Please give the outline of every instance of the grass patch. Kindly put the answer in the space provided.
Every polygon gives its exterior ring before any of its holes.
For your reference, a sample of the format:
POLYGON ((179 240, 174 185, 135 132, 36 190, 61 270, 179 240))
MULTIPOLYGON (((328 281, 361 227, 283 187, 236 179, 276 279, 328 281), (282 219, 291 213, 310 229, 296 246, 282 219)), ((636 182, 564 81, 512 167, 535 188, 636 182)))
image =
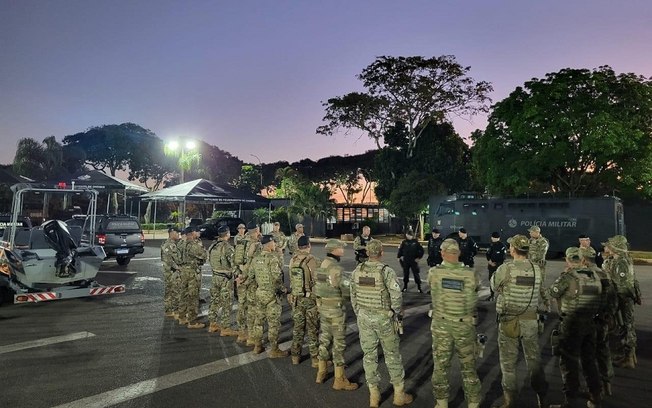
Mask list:
POLYGON ((632 258, 639 259, 648 259, 652 260, 652 252, 640 251, 630 251, 630 256, 631 254, 632 258))

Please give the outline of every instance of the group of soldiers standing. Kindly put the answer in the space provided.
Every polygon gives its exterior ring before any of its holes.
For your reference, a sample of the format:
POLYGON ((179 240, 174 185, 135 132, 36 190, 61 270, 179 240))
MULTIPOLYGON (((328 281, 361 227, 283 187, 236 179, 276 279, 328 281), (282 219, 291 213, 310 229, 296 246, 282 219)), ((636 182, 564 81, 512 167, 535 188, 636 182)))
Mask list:
MULTIPOLYGON (((383 245, 363 230, 362 243, 354 243, 358 265, 348 278, 340 264, 346 243, 335 239, 327 240, 327 257, 321 261, 311 254, 310 242, 299 223, 291 237, 285 237, 276 224, 271 235, 262 235, 256 226, 246 233, 242 224, 231 245, 229 228, 220 228, 218 240, 206 252, 191 229, 180 240, 175 229, 170 229, 170 238, 161 248, 166 282, 165 313, 194 329, 205 327, 197 319, 200 267, 208 259, 213 271, 209 317, 209 332, 220 332, 220 336, 237 336, 237 341, 254 347, 253 353, 263 353, 263 328, 266 321, 270 358, 291 356, 292 365, 300 364, 302 344, 307 336, 311 365, 317 369, 316 383, 324 383, 330 363, 335 367, 335 390, 355 390, 359 385, 349 381, 345 374, 345 298, 349 296, 358 326, 365 375, 369 390, 370 407, 378 407, 380 403, 378 352, 381 346, 394 392, 393 404, 397 406, 409 405, 414 398, 405 391, 405 374, 399 349, 403 310, 401 289, 394 270, 382 262, 383 245), (280 350, 278 344, 282 300, 285 296, 292 308, 293 335, 291 350, 280 350), (282 267, 285 248, 290 252, 289 272, 290 291, 285 287, 282 267), (234 284, 238 293, 237 331, 231 318, 234 284)), ((613 364, 634 369, 636 364, 633 304, 642 302, 625 236, 614 236, 604 243, 606 257, 601 269, 596 264, 596 251, 580 237, 580 246, 567 248, 566 268, 549 288, 544 287, 548 243, 538 227, 531 227, 529 238, 519 234, 508 240, 509 248, 500 242, 500 235, 492 236, 492 246, 497 253, 488 254, 491 293, 496 302, 499 356, 502 375, 503 408, 516 407, 518 391, 516 368, 520 346, 524 354, 532 387, 537 394, 539 407, 544 407, 548 386, 540 360, 539 337, 543 332, 543 315, 550 310, 551 301, 556 302, 561 321, 551 340, 554 353, 560 356, 564 400, 559 407, 577 407, 581 398, 587 399, 586 406, 599 407, 603 397, 611 395, 610 381, 613 373, 609 336, 616 332, 621 346, 614 351, 613 364), (588 394, 580 389, 580 371, 586 379, 588 394), (513 258, 505 262, 506 252, 513 258)), ((478 277, 462 250, 474 245, 461 230, 459 239, 438 240, 435 254, 429 242, 428 258, 432 308, 433 391, 437 408, 447 408, 450 395, 448 378, 453 354, 460 360, 463 389, 469 408, 478 407, 482 399, 480 382, 475 365, 485 340, 476 333, 478 277)))

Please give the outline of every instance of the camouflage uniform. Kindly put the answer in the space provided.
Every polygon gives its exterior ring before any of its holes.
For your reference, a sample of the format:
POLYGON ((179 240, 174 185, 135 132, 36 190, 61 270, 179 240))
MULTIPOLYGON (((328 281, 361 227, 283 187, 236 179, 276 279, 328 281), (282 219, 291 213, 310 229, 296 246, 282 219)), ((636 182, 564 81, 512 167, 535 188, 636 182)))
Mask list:
MULTIPOLYGON (((370 400, 372 407, 379 398, 378 389, 380 381, 380 376, 378 372, 378 348, 379 342, 382 347, 388 372, 395 391, 395 398, 399 395, 403 395, 405 373, 399 348, 399 336, 394 325, 394 318, 400 315, 402 308, 402 295, 395 271, 388 266, 375 259, 360 263, 353 272, 350 286, 352 306, 357 318, 361 348, 363 352, 363 366, 367 382, 370 389, 370 400)), ((379 255, 382 250, 382 244, 376 240, 372 240, 366 247, 369 256, 379 255)))
POLYGON ((305 234, 301 233, 298 233, 296 232, 292 234, 287 238, 286 247, 287 247, 290 254, 291 255, 293 255, 298 249, 298 239, 305 234))
MULTIPOLYGON (((244 244, 243 264, 238 265, 236 261, 236 274, 238 277, 237 291, 238 297, 238 309, 236 319, 239 328, 240 334, 238 341, 247 341, 247 331, 253 328, 255 317, 255 298, 256 284, 253 278, 249 278, 249 269, 250 263, 254 255, 259 251, 260 247, 258 240, 252 233, 248 233, 244 239, 239 240, 238 244, 244 244)), ((237 246, 235 252, 239 251, 237 246)))
POLYGON ((600 404, 602 385, 598 370, 595 353, 596 347, 596 325, 594 319, 601 308, 602 296, 602 283, 599 275, 594 273, 588 268, 581 265, 581 257, 579 247, 567 248, 566 257, 571 264, 555 281, 548 291, 550 296, 558 300, 560 314, 559 363, 563 384, 563 390, 565 402, 562 406, 573 406, 580 394, 580 363, 590 394, 590 399, 593 404, 600 404))
POLYGON ((353 248, 355 252, 355 258, 358 263, 364 262, 368 260, 368 256, 366 248, 368 243, 374 239, 369 236, 365 237, 359 234, 354 240, 353 244, 353 248))
POLYGON ((178 301, 179 297, 180 275, 180 253, 177 245, 178 241, 169 238, 161 245, 161 257, 163 264, 163 270, 165 290, 164 295, 165 313, 167 314, 178 313, 179 306, 178 301))
POLYGON ((319 315, 317 307, 316 298, 314 294, 315 273, 320 261, 308 252, 308 250, 298 249, 290 261, 289 268, 292 276, 294 268, 301 269, 303 287, 295 287, 293 282, 297 282, 291 277, 291 290, 293 305, 292 309, 293 331, 293 337, 291 349, 291 355, 298 358, 301 354, 301 350, 306 330, 308 335, 308 343, 310 355, 316 365, 317 356, 319 349, 319 315))
POLYGON ((237 235, 233 236, 233 243, 234 247, 241 241, 245 239, 246 237, 246 235, 244 234, 240 235, 239 232, 237 235))
MULTIPOLYGON (((455 351, 460 362, 464 393, 469 404, 475 403, 479 404, 481 400, 481 384, 475 368, 476 358, 477 332, 475 327, 477 295, 476 291, 478 283, 473 270, 460 263, 455 264, 444 261, 441 265, 430 269, 428 279, 431 290, 433 308, 431 325, 433 361, 434 363, 432 380, 435 399, 447 401, 450 395, 448 377, 452 355, 455 351)), ((442 251, 453 244, 446 241, 441 244, 442 251)))
MULTIPOLYGON (((498 332, 499 357, 502 375, 502 385, 505 401, 503 407, 514 407, 518 388, 516 373, 520 343, 522 347, 530 378, 530 384, 537 394, 540 407, 547 393, 548 385, 540 359, 537 312, 540 303, 547 297, 544 292, 542 271, 538 265, 526 259, 514 259, 503 264, 499 267, 490 280, 491 289, 496 293, 496 310, 499 323, 498 332)), ((518 234, 507 241, 518 250, 527 251, 529 242, 527 237, 518 234)))
POLYGON ((599 373, 601 377, 603 390, 606 395, 611 395, 611 387, 610 383, 611 379, 614 375, 613 365, 609 345, 609 333, 615 322, 618 304, 618 299, 615 284, 607 273, 595 265, 596 251, 591 247, 584 248, 580 247, 580 252, 588 267, 601 280, 602 286, 602 295, 601 306, 595 319, 596 331, 596 359, 599 373))
POLYGON ((320 322, 319 347, 319 360, 326 361, 330 360, 332 348, 332 361, 335 366, 345 366, 344 353, 346 344, 345 335, 346 325, 345 327, 346 318, 344 302, 344 293, 349 292, 350 281, 345 279, 342 268, 339 264, 339 260, 334 257, 327 255, 316 272, 315 292, 317 296, 317 300, 320 322))
POLYGON ((611 259, 605 263, 605 270, 614 282, 617 289, 618 303, 618 312, 622 318, 622 326, 618 334, 622 345, 622 349, 616 351, 619 355, 614 357, 615 365, 630 368, 634 368, 636 364, 636 357, 635 353, 636 349, 637 337, 635 329, 634 314, 634 303, 641 305, 641 297, 639 284, 636 278, 633 266, 633 261, 628 252, 628 246, 626 237, 619 235, 609 239, 605 245, 614 253, 611 259))
POLYGON ((542 282, 545 282, 545 276, 546 256, 549 246, 549 242, 544 236, 540 236, 536 239, 532 238, 529 239, 529 246, 528 259, 540 267, 543 277, 542 282))
POLYGON ((211 299, 208 316, 210 324, 218 324, 221 329, 231 328, 231 313, 233 298, 233 274, 234 268, 233 261, 234 249, 227 240, 223 239, 212 244, 208 251, 209 262, 213 271, 212 282, 210 291, 211 299))
MULTIPOLYGON (((258 300, 257 294, 258 283, 253 277, 249 277, 246 289, 247 306, 246 313, 246 327, 250 328, 254 327, 257 314, 258 300)), ((245 270, 249 271, 251 268, 251 264, 255 256, 261 253, 262 248, 260 242, 260 237, 251 235, 248 237, 249 243, 247 249, 247 256, 246 254, 247 263, 245 266, 245 270)), ((253 341, 248 341, 249 345, 253 345, 253 341)), ((279 262, 279 267, 283 267, 282 266, 279 262)))
POLYGON ((268 325, 268 339, 272 347, 272 351, 278 351, 278 345, 280 325, 280 319, 282 308, 280 302, 280 295, 285 292, 285 288, 282 283, 281 268, 275 253, 264 250, 253 258, 250 265, 250 274, 249 278, 255 280, 257 289, 255 293, 256 297, 255 320, 251 337, 256 346, 259 350, 254 352, 262 352, 263 325, 266 319, 268 325))
POLYGON ((191 325, 197 318, 199 310, 199 299, 201 284, 201 267, 206 261, 206 251, 199 240, 194 239, 184 241, 185 245, 180 246, 182 263, 181 272, 182 303, 180 309, 181 318, 186 320, 191 325))

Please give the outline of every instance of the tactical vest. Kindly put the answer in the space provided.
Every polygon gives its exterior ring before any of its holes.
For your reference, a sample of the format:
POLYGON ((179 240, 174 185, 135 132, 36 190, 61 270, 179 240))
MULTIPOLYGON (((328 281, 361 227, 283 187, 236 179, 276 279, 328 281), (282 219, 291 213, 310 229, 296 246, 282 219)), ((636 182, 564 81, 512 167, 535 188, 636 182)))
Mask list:
POLYGON ((601 307, 602 295, 602 283, 597 275, 585 269, 581 270, 576 270, 568 272, 571 276, 570 283, 568 289, 561 298, 561 313, 568 315, 578 314, 591 316, 598 313, 601 307))
POLYGON ((367 262, 363 262, 354 273, 354 281, 356 285, 356 295, 357 305, 363 309, 372 310, 389 310, 391 303, 388 290, 385 285, 382 271, 388 266, 379 263, 371 265, 367 262))
POLYGON ((429 282, 431 289, 433 308, 433 317, 448 319, 456 319, 473 316, 475 312, 477 300, 475 275, 471 269, 461 266, 461 264, 453 265, 447 265, 435 267, 431 270, 429 277, 429 282))
POLYGON ((247 251, 249 243, 249 239, 242 239, 238 241, 235 247, 235 251, 233 261, 235 266, 239 266, 247 264, 247 251))
MULTIPOLYGON (((260 289, 270 290, 274 290, 275 282, 280 271, 274 270, 270 267, 270 261, 267 252, 256 256, 252 259, 250 267, 255 276, 255 281, 260 289)), ((273 256, 276 257, 275 253, 273 256)))
POLYGON ((228 259, 227 254, 228 243, 224 241, 220 241, 214 243, 210 246, 208 251, 209 255, 209 262, 212 270, 217 271, 231 271, 232 268, 228 259))
POLYGON ((335 286, 332 282, 330 273, 332 268, 336 268, 335 261, 331 258, 327 257, 316 271, 316 280, 314 290, 317 297, 324 299, 342 299, 342 293, 339 285, 335 286))
POLYGON ((307 263, 310 259, 309 254, 301 254, 292 258, 291 262, 292 266, 290 268, 290 282, 291 292, 293 295, 302 296, 311 291, 312 285, 312 278, 307 263), (300 256, 304 257, 296 264, 295 262, 300 256))
POLYGON ((539 267, 526 260, 527 261, 514 261, 503 264, 500 268, 507 268, 506 273, 502 282, 497 282, 496 290, 499 292, 498 300, 496 306, 497 313, 508 316, 518 316, 528 312, 536 312, 540 293, 540 289, 542 282, 542 274, 539 267))

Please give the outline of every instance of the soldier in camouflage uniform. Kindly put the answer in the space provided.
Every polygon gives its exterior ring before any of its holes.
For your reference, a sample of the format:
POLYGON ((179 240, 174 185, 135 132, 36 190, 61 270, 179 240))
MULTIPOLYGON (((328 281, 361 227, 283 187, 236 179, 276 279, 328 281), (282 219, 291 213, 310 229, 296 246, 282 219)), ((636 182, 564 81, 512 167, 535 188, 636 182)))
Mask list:
POLYGON ((310 254, 311 247, 308 236, 303 236, 298 239, 297 249, 289 263, 291 291, 288 299, 292 307, 293 335, 291 350, 292 364, 297 366, 300 362, 301 351, 306 330, 308 335, 308 345, 313 367, 317 369, 318 363, 317 355, 319 348, 319 316, 314 292, 315 274, 320 262, 317 258, 310 254))
POLYGON ((253 258, 250 265, 249 277, 254 279, 256 283, 256 317, 251 337, 254 343, 254 354, 261 354, 264 350, 262 345, 263 325, 266 319, 268 325, 268 338, 271 348, 268 354, 270 358, 287 357, 288 350, 280 350, 278 346, 281 310, 281 296, 287 291, 282 282, 282 270, 275 252, 275 243, 271 235, 264 235, 261 242, 263 250, 253 258))
POLYGON ((617 288, 618 300, 618 313, 622 318, 622 326, 619 335, 622 349, 616 351, 617 355, 614 359, 614 365, 623 368, 635 368, 637 363, 636 356, 636 347, 637 339, 634 320, 634 304, 641 305, 641 296, 639 283, 635 275, 633 265, 633 261, 628 251, 628 243, 626 238, 621 235, 616 235, 603 244, 610 257, 609 261, 605 263, 605 270, 610 276, 615 283, 617 288))
POLYGON ((178 298, 180 275, 180 256, 177 244, 179 240, 179 229, 171 226, 168 230, 169 238, 161 245, 161 259, 163 263, 163 270, 165 290, 164 294, 165 316, 170 317, 178 317, 178 298))
POLYGON ((206 251, 199 239, 199 232, 193 227, 187 227, 185 231, 186 235, 185 245, 180 245, 180 249, 182 262, 181 271, 181 293, 182 291, 181 317, 180 324, 186 324, 189 329, 205 328, 205 324, 197 321, 199 309, 199 299, 201 284, 201 267, 206 261, 206 251))
POLYGON ((529 244, 528 259, 539 266, 543 275, 542 282, 545 282, 545 274, 546 256, 549 246, 549 241, 541 235, 541 230, 539 226, 533 226, 528 229, 530 236, 529 244))
POLYGON ((220 331, 220 337, 231 336, 237 336, 238 332, 232 329, 231 313, 233 298, 233 287, 234 267, 233 262, 234 248, 229 244, 230 236, 230 232, 228 226, 223 226, 218 229, 218 240, 209 247, 208 254, 209 262, 213 271, 212 282, 210 291, 211 297, 211 301, 208 315, 210 324, 208 330, 210 333, 220 331))
MULTIPOLYGON (((258 285, 255 279, 251 278, 246 288, 246 296, 248 305, 246 317, 246 324, 247 328, 254 327, 258 306, 256 293, 258 285)), ((258 226, 256 226, 247 233, 247 239, 249 242, 246 255, 247 263, 244 268, 249 272, 253 258, 262 251, 261 242, 262 235, 258 226)), ((254 346, 254 340, 248 337, 245 345, 254 346)), ((280 263, 282 270, 282 264, 280 263)))
POLYGON ((596 357, 598 368, 602 382, 602 390, 605 396, 612 396, 611 383, 611 379, 614 375, 613 367, 609 345, 609 332, 615 325, 616 316, 618 304, 617 290, 614 283, 608 274, 596 265, 597 253, 591 246, 580 246, 580 251, 584 265, 597 275, 600 279, 602 283, 602 295, 601 307, 595 319, 596 327, 596 357))
POLYGON ((440 246, 443 263, 430 269, 428 279, 431 290, 433 308, 431 325, 433 358, 434 363, 432 381, 437 408, 447 408, 450 395, 448 377, 453 353, 456 352, 460 361, 464 392, 469 408, 478 408, 481 401, 481 384, 475 368, 477 338, 476 327, 477 280, 473 270, 459 262, 460 248, 455 239, 445 239, 440 246))
POLYGON ((370 227, 365 225, 362 229, 362 234, 358 236, 354 239, 353 246, 356 262, 360 263, 368 260, 368 256, 366 248, 367 244, 374 239, 370 237, 370 227))
POLYGON ((237 342, 248 342, 248 345, 252 345, 252 341, 248 337, 248 333, 253 327, 253 322, 255 318, 255 310, 253 302, 255 301, 255 283, 253 279, 249 279, 248 272, 249 264, 254 254, 258 249, 259 231, 255 228, 246 234, 244 239, 238 239, 234 252, 234 260, 236 279, 235 279, 238 297, 238 309, 236 317, 239 330, 237 342))
POLYGON ((343 274, 343 269, 339 264, 344 253, 345 242, 335 239, 328 239, 325 248, 328 253, 316 272, 316 278, 315 291, 320 319, 318 370, 315 383, 323 383, 327 374, 328 361, 331 357, 332 349, 332 360, 335 367, 335 376, 333 390, 354 390, 358 388, 358 384, 349 382, 345 374, 345 367, 344 352, 346 345, 345 333, 346 327, 346 318, 344 302, 344 295, 349 292, 350 283, 343 274))
POLYGON ((233 238, 233 242, 234 248, 242 239, 243 241, 246 237, 245 232, 246 234, 246 226, 243 224, 239 224, 237 227, 238 232, 237 233, 233 238))
POLYGON ((584 265, 580 249, 576 247, 571 247, 566 250, 566 257, 567 267, 555 281, 548 291, 549 295, 557 301, 560 314, 559 341, 559 363, 563 384, 564 402, 560 405, 550 405, 551 408, 573 407, 577 406, 580 395, 580 369, 582 370, 590 393, 589 407, 600 407, 602 386, 595 357, 596 343, 596 330, 595 317, 601 309, 603 285, 600 276, 584 265))
POLYGON ((273 226, 273 230, 271 234, 276 244, 276 250, 280 255, 282 261, 283 258, 283 254, 286 247, 288 239, 283 233, 280 229, 280 222, 274 222, 273 226))
POLYGON ((519 352, 519 343, 522 347, 530 378, 530 384, 537 394, 539 408, 543 407, 548 388, 544 370, 541 364, 538 337, 539 326, 537 319, 537 313, 541 304, 548 301, 543 286, 543 275, 539 265, 527 259, 529 244, 528 238, 523 235, 517 235, 507 240, 510 245, 509 252, 513 259, 501 265, 493 275, 489 283, 496 296, 496 308, 498 323, 498 341, 504 401, 501 408, 516 408, 516 399, 518 392, 518 385, 516 371, 519 352))
POLYGON ((296 252, 298 244, 298 239, 302 236, 304 236, 304 227, 301 223, 295 224, 295 232, 288 237, 287 242, 287 246, 289 253, 292 256, 296 252))
POLYGON ((378 372, 378 345, 381 343, 390 379, 394 387, 394 405, 399 406, 407 405, 413 401, 413 397, 404 391, 404 380, 405 374, 399 349, 399 335, 395 326, 395 319, 399 319, 402 311, 402 293, 394 270, 380 261, 383 254, 381 241, 373 240, 366 245, 366 251, 370 259, 359 264, 353 272, 351 283, 351 302, 357 318, 360 342, 363 353, 363 365, 370 392, 370 407, 378 407, 380 402, 380 392, 379 388, 380 376, 378 372))

